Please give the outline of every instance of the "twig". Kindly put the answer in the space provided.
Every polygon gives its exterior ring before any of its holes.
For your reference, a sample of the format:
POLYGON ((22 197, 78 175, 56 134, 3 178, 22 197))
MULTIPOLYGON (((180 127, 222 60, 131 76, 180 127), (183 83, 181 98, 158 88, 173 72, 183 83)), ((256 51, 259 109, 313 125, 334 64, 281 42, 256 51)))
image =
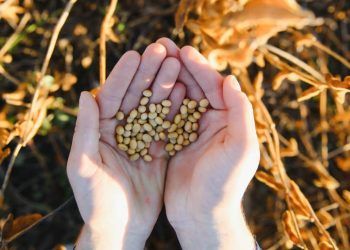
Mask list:
POLYGON ((112 17, 115 11, 117 6, 118 0, 111 0, 111 1, 106 14, 102 23, 100 35, 99 49, 100 53, 100 59, 99 63, 100 69, 100 84, 103 84, 106 78, 106 36, 111 20, 112 17))
MULTIPOLYGON (((31 104, 31 109, 28 111, 29 113, 28 121, 32 121, 34 113, 33 109, 39 97, 40 90, 42 86, 42 79, 46 72, 52 55, 57 41, 58 36, 73 6, 77 0, 70 0, 66 5, 64 10, 60 17, 60 18, 55 27, 49 45, 39 76, 38 81, 31 104)), ((12 170, 15 160, 20 150, 24 146, 24 139, 26 138, 21 138, 14 151, 10 160, 1 189, 1 196, 4 197, 4 193, 6 189, 12 170)), ((24 135, 28 133, 29 126, 29 122, 28 122, 24 129, 24 135)), ((46 96, 48 93, 46 91, 46 96)))
POLYGON ((326 82, 325 81, 325 78, 317 71, 313 68, 308 65, 299 59, 289 53, 286 52, 274 46, 267 44, 264 47, 266 48, 273 53, 291 62, 304 70, 309 73, 322 83, 326 82))
POLYGON ((347 151, 350 151, 350 143, 346 144, 330 152, 329 151, 328 158, 329 159, 331 159, 338 155, 343 153, 347 151))
POLYGON ((313 42, 312 41, 312 45, 328 54, 333 57, 340 62, 345 66, 350 69, 350 62, 345 58, 335 52, 318 41, 317 40, 313 42))
POLYGON ((12 237, 5 241, 5 245, 6 244, 12 243, 11 242, 24 234, 34 227, 41 223, 50 217, 54 215, 61 210, 70 203, 70 202, 74 200, 74 196, 71 196, 71 197, 59 206, 49 213, 43 217, 19 232, 13 235, 12 237))
POLYGON ((1 62, 3 57, 11 48, 11 47, 16 41, 18 37, 18 36, 23 30, 30 19, 31 17, 31 16, 28 12, 24 14, 20 22, 15 31, 7 40, 0 50, 0 60, 1 62))
POLYGON ((1 192, 0 195, 3 200, 4 196, 4 193, 9 181, 10 176, 12 172, 13 168, 17 155, 18 156, 20 149, 21 151, 22 145, 21 143, 18 143, 12 154, 10 161, 7 168, 3 183, 1 188, 1 192))

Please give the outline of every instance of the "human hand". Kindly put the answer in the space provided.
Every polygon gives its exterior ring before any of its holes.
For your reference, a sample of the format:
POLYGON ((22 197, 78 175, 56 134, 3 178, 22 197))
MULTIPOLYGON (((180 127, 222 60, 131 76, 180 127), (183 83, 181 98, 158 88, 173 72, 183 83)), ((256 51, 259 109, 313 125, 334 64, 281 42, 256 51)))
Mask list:
POLYGON ((178 57, 183 63, 180 73, 179 78, 186 86, 187 95, 192 99, 199 100, 205 96, 209 101, 212 108, 204 114, 200 121, 199 139, 176 154, 169 162, 164 198, 167 216, 177 234, 183 249, 255 249, 254 240, 247 227, 241 209, 241 199, 258 166, 259 160, 259 146, 255 130, 252 107, 247 97, 241 90, 239 85, 234 76, 223 77, 213 69, 209 65, 203 56, 192 47, 186 46, 179 51, 174 43, 170 39, 162 38, 156 42, 164 45, 167 49, 168 55, 178 57))
POLYGON ((130 51, 125 53, 116 65, 97 95, 96 100, 88 91, 81 94, 79 105, 79 112, 71 150, 67 167, 67 172, 80 212, 85 224, 77 244, 77 249, 143 249, 146 240, 151 232, 158 217, 163 204, 163 198, 164 180, 166 171, 167 155, 164 150, 163 142, 152 142, 149 152, 153 159, 151 163, 140 160, 133 162, 129 160, 126 154, 118 149, 115 140, 115 128, 117 124, 115 117, 116 112, 120 110, 126 113, 138 105, 143 90, 151 87, 153 94, 150 102, 158 102, 169 97, 173 104, 174 109, 178 108, 185 94, 185 89, 183 85, 176 82, 180 68, 180 64, 176 58, 166 58, 166 50, 161 44, 150 44, 141 57, 136 51, 130 51))

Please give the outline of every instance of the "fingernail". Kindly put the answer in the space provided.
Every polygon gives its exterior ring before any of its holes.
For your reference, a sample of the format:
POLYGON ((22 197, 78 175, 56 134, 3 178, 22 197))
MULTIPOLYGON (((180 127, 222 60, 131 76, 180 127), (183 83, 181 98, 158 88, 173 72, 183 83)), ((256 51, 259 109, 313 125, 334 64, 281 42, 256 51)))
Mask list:
POLYGON ((84 92, 81 92, 79 100, 79 107, 80 107, 84 106, 88 97, 87 94, 88 96, 88 92, 86 91, 82 91, 84 92))

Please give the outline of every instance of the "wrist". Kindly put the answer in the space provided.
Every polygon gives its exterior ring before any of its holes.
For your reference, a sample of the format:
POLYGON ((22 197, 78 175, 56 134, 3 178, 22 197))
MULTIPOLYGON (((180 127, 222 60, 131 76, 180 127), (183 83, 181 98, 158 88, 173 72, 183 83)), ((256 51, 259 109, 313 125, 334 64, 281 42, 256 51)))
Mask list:
POLYGON ((101 229, 97 229, 87 224, 84 224, 83 228, 76 244, 76 250, 98 250, 102 249, 121 250, 136 250, 143 249, 146 241, 147 240, 147 236, 138 235, 128 232, 124 229, 110 229, 106 228, 102 230, 101 229))
POLYGON ((254 250, 256 246, 255 240, 246 223, 243 214, 240 209, 237 213, 232 212, 232 213, 225 216, 214 216, 205 220, 201 219, 200 221, 196 220, 183 224, 186 226, 174 226, 175 231, 181 245, 184 250, 199 249, 237 249, 254 250))

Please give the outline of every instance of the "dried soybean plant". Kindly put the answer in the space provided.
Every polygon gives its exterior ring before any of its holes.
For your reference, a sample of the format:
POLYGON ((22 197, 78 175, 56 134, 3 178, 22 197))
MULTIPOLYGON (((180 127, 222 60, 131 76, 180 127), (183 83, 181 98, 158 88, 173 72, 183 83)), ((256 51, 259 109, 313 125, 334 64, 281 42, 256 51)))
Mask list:
MULTIPOLYGON (((59 100, 54 97, 53 93, 60 89, 70 90, 71 85, 77 81, 74 76, 70 74, 70 79, 66 77, 60 81, 53 76, 47 74, 48 67, 53 53, 57 43, 60 32, 67 19, 72 8, 77 0, 69 0, 53 29, 44 59, 40 71, 34 73, 33 85, 27 84, 28 79, 24 79, 20 80, 6 72, 6 64, 11 63, 12 59, 11 50, 23 37, 31 29, 29 23, 33 18, 30 12, 33 4, 31 0, 24 1, 22 5, 18 0, 8 0, 6 1, 0 1, 0 18, 4 18, 14 29, 14 33, 9 37, 0 50, 0 74, 15 85, 16 90, 9 93, 3 93, 2 97, 6 104, 1 113, 0 118, 0 163, 6 157, 10 155, 10 150, 7 146, 14 138, 18 138, 7 167, 1 188, 0 199, 1 206, 4 206, 5 191, 7 187, 15 161, 21 149, 27 145, 38 132, 44 121, 47 117, 47 112, 49 108, 62 106, 59 100), (16 114, 16 120, 13 124, 7 120, 7 114, 14 107, 21 111, 16 114), (24 100, 28 98, 32 98, 29 104, 24 100), (20 20, 18 16, 21 13, 24 13, 20 20)), ((30 214, 17 217, 15 220, 11 214, 6 219, 1 221, 1 249, 7 249, 7 245, 12 241, 34 226, 53 214, 54 211, 43 217, 38 214, 30 214)))
MULTIPOLYGON (((349 193, 345 175, 336 172, 340 170, 344 172, 350 171, 349 144, 349 117, 346 95, 350 90, 350 77, 332 74, 331 62, 335 62, 349 69, 349 61, 341 55, 320 42, 316 36, 334 33, 334 25, 321 18, 316 18, 312 12, 301 8, 295 0, 270 1, 266 0, 181 0, 176 15, 176 24, 178 32, 183 35, 184 26, 194 34, 192 43, 201 50, 217 70, 229 70, 238 77, 243 89, 249 97, 254 108, 255 121, 260 143, 261 155, 260 169, 256 175, 257 179, 276 191, 277 195, 285 201, 285 206, 275 207, 277 215, 277 235, 260 239, 264 249, 273 249, 296 246, 303 249, 349 249, 349 193), (301 190, 299 184, 319 195, 308 200, 301 190), (294 180, 288 176, 287 171, 296 176, 294 180), (318 104, 318 113, 314 110, 318 104), (330 173, 337 173, 336 177, 330 173)), ((258 222, 254 227, 258 237, 263 228, 258 222)), ((341 18, 334 6, 329 6, 328 11, 341 18)))

